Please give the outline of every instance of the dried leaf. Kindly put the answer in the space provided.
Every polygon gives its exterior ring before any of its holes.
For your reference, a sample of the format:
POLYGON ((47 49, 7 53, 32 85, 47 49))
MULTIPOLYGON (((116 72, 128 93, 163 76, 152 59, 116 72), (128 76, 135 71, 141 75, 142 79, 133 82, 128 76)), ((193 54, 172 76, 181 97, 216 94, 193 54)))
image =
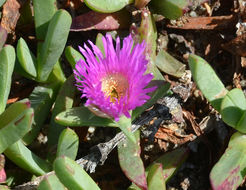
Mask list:
MULTIPOLYGON (((158 143, 161 149, 168 150, 168 147, 167 142, 168 144, 171 143, 175 145, 175 146, 179 146, 187 142, 192 141, 195 137, 196 136, 192 134, 186 135, 182 135, 175 131, 179 131, 177 130, 173 130, 168 128, 160 127, 156 134, 155 133, 155 138, 156 138, 158 143)), ((174 123, 174 125, 172 127, 171 125, 168 127, 175 128, 176 128, 174 123)))
POLYGON ((227 43, 222 45, 223 48, 231 53, 235 55, 238 55, 244 57, 246 56, 246 33, 243 34, 238 36, 232 40, 227 43))
POLYGON ((1 26, 6 29, 8 33, 14 33, 17 22, 20 16, 19 10, 20 8, 20 3, 16 0, 7 0, 3 7, 2 16, 1 26))
POLYGON ((100 13, 92 11, 89 12, 74 18, 72 22, 71 31, 86 31, 94 29, 99 30, 115 30, 117 29, 128 28, 130 19, 130 14, 127 12, 123 10, 123 11, 112 13, 100 13))
POLYGON ((188 30, 221 30, 230 28, 237 23, 237 17, 233 15, 228 15, 230 16, 223 16, 205 17, 187 17, 182 20, 186 20, 181 24, 177 25, 170 25, 172 24, 166 25, 170 28, 174 28, 188 30))

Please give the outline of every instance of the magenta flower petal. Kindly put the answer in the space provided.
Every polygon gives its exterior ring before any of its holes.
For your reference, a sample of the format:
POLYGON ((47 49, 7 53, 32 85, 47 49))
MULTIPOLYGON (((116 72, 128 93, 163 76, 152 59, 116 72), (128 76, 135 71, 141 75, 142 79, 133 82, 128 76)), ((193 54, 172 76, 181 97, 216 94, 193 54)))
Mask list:
POLYGON ((86 62, 81 59, 75 66, 74 73, 76 80, 76 86, 82 93, 82 97, 87 97, 86 106, 94 106, 111 117, 118 121, 120 116, 124 115, 129 118, 131 114, 128 112, 143 104, 150 98, 147 93, 154 91, 155 87, 149 88, 145 88, 153 78, 152 74, 145 74, 148 62, 145 57, 144 53, 145 47, 145 43, 137 44, 133 47, 133 40, 131 34, 123 40, 123 44, 121 49, 119 37, 116 40, 116 47, 114 47, 113 38, 109 35, 105 35, 107 36, 102 38, 105 53, 105 57, 97 46, 90 41, 88 41, 91 47, 91 50, 85 43, 84 48, 80 47, 79 48, 86 60, 86 62))

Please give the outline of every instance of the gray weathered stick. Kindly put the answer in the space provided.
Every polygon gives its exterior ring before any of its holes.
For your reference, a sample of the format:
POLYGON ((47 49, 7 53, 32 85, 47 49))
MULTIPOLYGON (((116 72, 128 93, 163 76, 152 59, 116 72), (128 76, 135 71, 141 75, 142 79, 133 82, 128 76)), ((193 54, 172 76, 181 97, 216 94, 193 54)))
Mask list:
MULTIPOLYGON (((78 164, 86 170, 90 172, 90 173, 95 172, 95 169, 98 164, 103 164, 112 150, 118 145, 118 143, 125 139, 126 137, 123 132, 119 132, 115 137, 109 141, 104 143, 101 143, 91 148, 90 153, 84 157, 76 161, 78 164)), ((132 125, 132 131, 134 132, 140 128, 143 124, 147 123, 153 119, 155 117, 159 115, 159 112, 150 110, 150 111, 145 114, 138 119, 133 123, 136 123, 132 125)), ((38 177, 34 180, 21 185, 15 187, 14 190, 33 190, 37 189, 37 187, 42 180, 50 175, 54 174, 54 170, 42 176, 38 177)))

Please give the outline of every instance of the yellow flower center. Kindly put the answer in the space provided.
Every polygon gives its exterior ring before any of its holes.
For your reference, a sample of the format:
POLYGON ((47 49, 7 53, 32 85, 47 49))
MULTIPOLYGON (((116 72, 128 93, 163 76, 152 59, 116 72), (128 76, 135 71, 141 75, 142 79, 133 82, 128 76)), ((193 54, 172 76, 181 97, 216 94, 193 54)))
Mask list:
POLYGON ((108 98, 110 95, 110 101, 114 103, 116 100, 116 99, 120 100, 121 97, 127 94, 127 90, 129 86, 128 82, 124 76, 118 73, 115 74, 110 74, 103 78, 101 82, 102 82, 101 89, 108 98))

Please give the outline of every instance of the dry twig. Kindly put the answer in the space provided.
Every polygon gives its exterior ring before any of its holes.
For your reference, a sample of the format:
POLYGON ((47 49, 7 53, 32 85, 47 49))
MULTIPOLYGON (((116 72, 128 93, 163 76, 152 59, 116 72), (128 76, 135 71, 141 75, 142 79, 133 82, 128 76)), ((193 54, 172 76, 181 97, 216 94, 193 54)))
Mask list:
MULTIPOLYGON (((100 164, 102 165, 106 160, 111 151, 123 140, 126 138, 126 137, 123 132, 119 132, 114 138, 107 142, 98 144, 99 145, 93 146, 90 150, 90 154, 89 154, 82 158, 77 160, 76 162, 83 168, 91 173, 94 172, 97 165, 100 164)), ((134 132, 140 128, 143 125, 149 122, 155 117, 159 115, 159 110, 155 110, 153 109, 148 112, 136 120, 132 126, 132 131, 134 132)), ((42 176, 38 177, 34 180, 21 185, 15 187, 14 190, 33 190, 37 189, 37 187, 42 180, 50 175, 54 174, 54 170, 42 176)))

